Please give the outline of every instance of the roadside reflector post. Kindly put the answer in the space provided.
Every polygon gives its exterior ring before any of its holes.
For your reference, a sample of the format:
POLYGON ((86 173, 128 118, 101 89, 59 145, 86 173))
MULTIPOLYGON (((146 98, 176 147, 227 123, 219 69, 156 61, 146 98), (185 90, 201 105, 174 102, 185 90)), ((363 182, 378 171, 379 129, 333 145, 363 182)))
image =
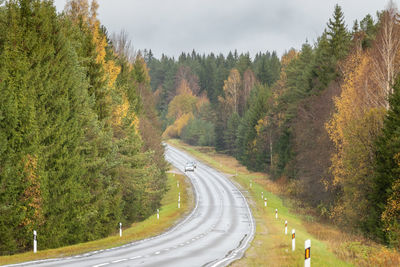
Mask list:
POLYGON ((264 193, 262 191, 261 196, 261 198, 264 199, 264 193))
POLYGON ((278 209, 275 209, 275 216, 277 220, 278 218, 278 209))
POLYGON ((157 209, 157 219, 159 219, 159 209, 157 209))
POLYGON ((180 194, 179 192, 178 201, 178 209, 180 209, 180 194))
POLYGON ((33 232, 33 252, 36 253, 37 253, 37 232, 35 229, 33 232))
POLYGON ((178 201, 180 201, 180 191, 178 194, 178 201))
POLYGON ((267 198, 265 198, 264 203, 265 208, 267 205, 267 198))
POLYGON ((287 235, 287 220, 285 220, 285 235, 287 235))
POLYGON ((119 228, 120 237, 122 237, 122 224, 120 221, 119 225, 120 229, 119 228))
POLYGON ((295 229, 292 229, 292 251, 295 251, 295 229))
POLYGON ((310 267, 311 265, 311 240, 309 239, 305 241, 305 262, 304 266, 306 267, 310 267))

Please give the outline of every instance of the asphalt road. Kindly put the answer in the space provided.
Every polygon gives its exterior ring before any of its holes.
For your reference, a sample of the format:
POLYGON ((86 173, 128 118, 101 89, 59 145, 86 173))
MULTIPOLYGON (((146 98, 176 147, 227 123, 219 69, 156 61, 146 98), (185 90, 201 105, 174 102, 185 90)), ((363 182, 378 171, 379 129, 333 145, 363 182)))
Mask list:
MULTIPOLYGON (((29 262, 18 265, 59 266, 89 266, 93 267, 108 266, 216 266, 225 266, 237 259, 241 258, 254 236, 255 226, 254 220, 246 200, 240 191, 223 175, 217 171, 199 162, 195 171, 186 173, 193 185, 195 196, 195 206, 192 212, 177 225, 162 235, 132 243, 124 246, 106 250, 96 251, 82 255, 66 258, 29 262)), ((170 146, 166 146, 166 159, 177 168, 183 171, 186 162, 195 160, 185 153, 170 146)))

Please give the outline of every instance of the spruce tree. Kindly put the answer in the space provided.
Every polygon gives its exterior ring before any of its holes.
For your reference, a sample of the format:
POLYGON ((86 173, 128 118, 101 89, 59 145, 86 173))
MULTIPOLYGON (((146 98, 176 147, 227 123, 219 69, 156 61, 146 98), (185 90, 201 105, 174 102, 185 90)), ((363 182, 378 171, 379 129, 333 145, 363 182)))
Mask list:
POLYGON ((330 53, 334 56, 336 60, 340 60, 344 58, 347 54, 349 49, 350 41, 350 35, 347 30, 344 20, 344 15, 340 6, 337 3, 335 6, 333 17, 327 24, 328 29, 327 31, 328 39, 330 46, 330 53))
POLYGON ((376 177, 374 183, 374 191, 371 196, 373 205, 369 218, 368 230, 380 238, 384 239, 381 218, 382 213, 387 205, 387 201, 393 192, 392 188, 394 183, 399 180, 400 174, 400 159, 399 155, 400 147, 400 79, 397 79, 393 89, 393 93, 389 99, 390 108, 384 121, 384 126, 382 132, 382 136, 377 140, 376 163, 376 177))
POLYGON ((24 50, 23 41, 27 32, 23 28, 21 13, 16 1, 10 1, 6 7, 4 17, 2 17, 1 24, 0 42, 1 46, 0 51, 0 140, 0 232, 2 239, 0 243, 0 251, 6 254, 21 250, 29 244, 28 235, 33 228, 39 226, 39 221, 32 217, 34 213, 42 214, 41 207, 37 209, 28 206, 32 199, 26 194, 33 181, 38 184, 41 170, 29 163, 37 160, 40 154, 39 139, 39 131, 35 108, 36 93, 34 88, 30 86, 30 76, 35 75, 31 69, 28 57, 24 50), (9 229, 19 229, 13 231, 9 229))
POLYGON ((335 79, 337 75, 336 70, 336 63, 335 59, 331 53, 329 43, 326 30, 318 39, 317 45, 315 53, 315 60, 313 70, 313 75, 317 78, 313 82, 313 86, 315 89, 322 90, 326 88, 331 81, 335 79))
POLYGON ((229 154, 235 156, 236 154, 236 144, 237 130, 240 122, 240 118, 239 114, 235 112, 229 118, 227 124, 227 128, 224 134, 224 139, 226 146, 228 155, 229 154))

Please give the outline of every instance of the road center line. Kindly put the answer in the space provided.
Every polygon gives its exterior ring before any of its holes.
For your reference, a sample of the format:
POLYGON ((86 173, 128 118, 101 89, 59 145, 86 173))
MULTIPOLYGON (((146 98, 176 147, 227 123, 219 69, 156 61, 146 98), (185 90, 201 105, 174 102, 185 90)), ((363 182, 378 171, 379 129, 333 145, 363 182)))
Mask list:
POLYGON ((129 259, 122 259, 118 260, 112 261, 112 263, 116 263, 128 260, 129 259))

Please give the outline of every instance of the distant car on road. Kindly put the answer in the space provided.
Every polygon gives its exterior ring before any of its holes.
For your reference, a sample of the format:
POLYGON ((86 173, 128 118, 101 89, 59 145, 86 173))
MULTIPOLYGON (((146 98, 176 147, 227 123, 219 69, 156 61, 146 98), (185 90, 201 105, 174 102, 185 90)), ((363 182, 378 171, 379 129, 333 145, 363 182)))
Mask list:
POLYGON ((184 170, 185 172, 188 171, 194 171, 195 167, 196 166, 192 163, 194 162, 190 162, 186 163, 184 170))

